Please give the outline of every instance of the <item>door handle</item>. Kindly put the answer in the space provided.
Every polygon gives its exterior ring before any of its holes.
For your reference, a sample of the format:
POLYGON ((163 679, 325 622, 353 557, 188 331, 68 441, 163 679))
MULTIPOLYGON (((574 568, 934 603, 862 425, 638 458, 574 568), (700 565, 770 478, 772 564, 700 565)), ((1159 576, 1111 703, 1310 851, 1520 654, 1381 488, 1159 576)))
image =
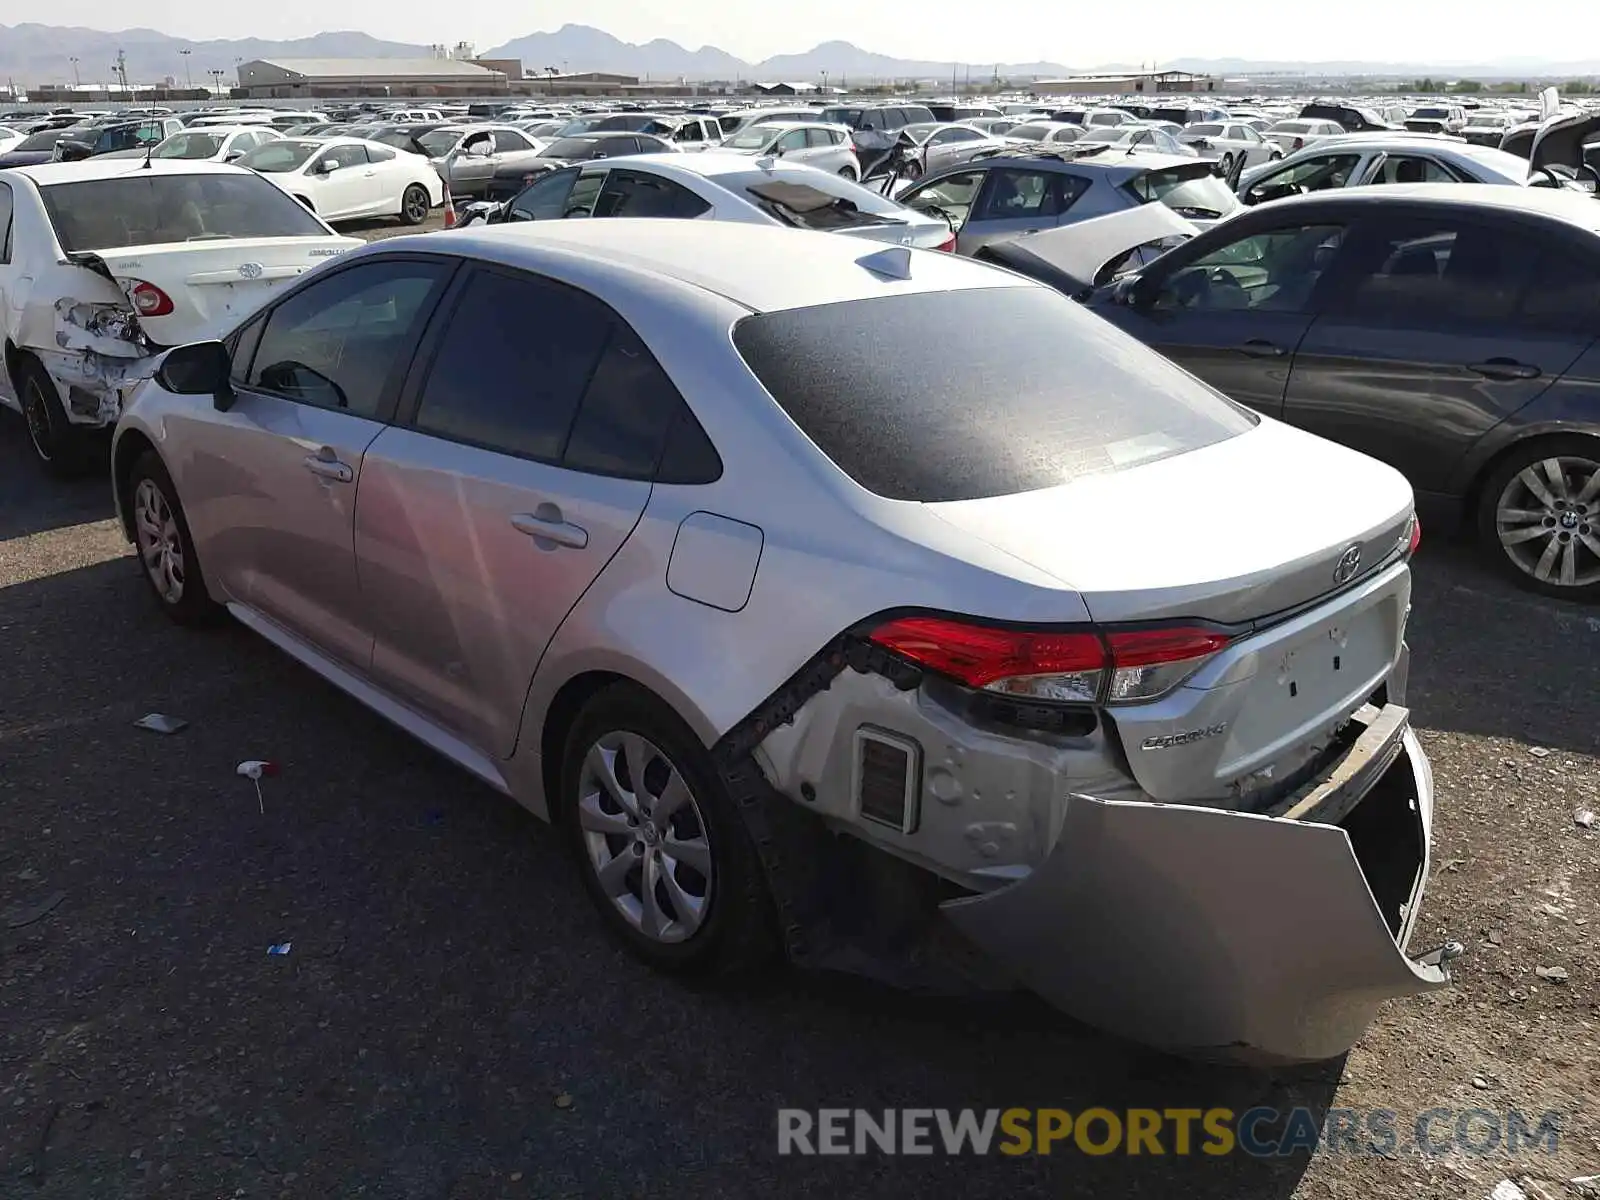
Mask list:
POLYGON ((521 513, 511 516, 511 524, 519 531, 538 540, 553 542, 557 545, 577 549, 585 549, 588 543, 588 534, 582 527, 563 521, 558 512, 551 516, 542 516, 531 513, 521 513))
POLYGON ((315 454, 307 455, 304 460, 306 468, 313 474, 329 480, 349 484, 354 478, 354 469, 336 458, 336 453, 329 447, 323 447, 315 454))
POLYGON ((1247 356, 1257 358, 1273 358, 1282 357, 1286 353, 1284 349, 1263 339, 1250 339, 1237 347, 1238 352, 1247 356))
POLYGON ((1542 372, 1537 366, 1522 363, 1508 358, 1498 357, 1482 362, 1468 364, 1468 369, 1484 377, 1497 380, 1532 379, 1539 377, 1542 372))

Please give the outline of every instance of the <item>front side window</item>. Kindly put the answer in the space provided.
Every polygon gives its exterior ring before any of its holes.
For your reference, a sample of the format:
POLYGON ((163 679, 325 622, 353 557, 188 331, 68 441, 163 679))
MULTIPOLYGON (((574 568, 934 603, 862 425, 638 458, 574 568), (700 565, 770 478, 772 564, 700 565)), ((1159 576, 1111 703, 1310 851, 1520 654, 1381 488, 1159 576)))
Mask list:
POLYGON ((1250 201, 1256 203, 1314 191, 1346 187, 1360 162, 1360 156, 1355 154, 1332 154, 1309 157, 1286 168, 1270 174, 1251 185, 1245 194, 1250 201))
POLYGON ((516 152, 532 150, 533 146, 522 134, 508 130, 494 130, 492 134, 493 148, 496 153, 516 152))
POLYGON ((607 173, 606 169, 588 169, 580 173, 564 203, 561 214, 561 218, 585 218, 593 216, 607 173))
POLYGON ((806 132, 801 130, 787 132, 775 143, 773 148, 776 153, 785 153, 805 148, 807 141, 806 132))
POLYGON ((967 220, 986 175, 986 171, 974 170, 951 175, 912 190, 901 197, 902 204, 935 215, 945 215, 958 230, 967 220))
POLYGON ((508 221, 560 219, 565 214, 566 201, 578 176, 578 169, 568 169, 549 174, 526 187, 511 201, 507 211, 508 221))
POLYGON ((1388 157, 1368 181, 1373 184, 1420 183, 1449 183, 1458 182, 1457 177, 1440 164, 1432 159, 1414 156, 1397 155, 1388 157))
POLYGON ((368 160, 366 149, 359 145, 343 145, 335 147, 321 155, 319 161, 324 162, 331 161, 337 164, 339 169, 347 169, 367 166, 368 160))
POLYGON ((1300 312, 1307 311, 1318 282, 1327 272, 1344 241, 1344 228, 1336 225, 1316 225, 1266 231, 1231 242, 1179 268, 1163 281, 1153 299, 1158 310, 1300 312))
POLYGON ((484 270, 474 276, 460 297, 423 388, 415 423, 420 431, 500 452, 558 463, 584 391, 610 336, 614 320, 609 310, 588 294, 550 281, 484 270))
POLYGON ((366 417, 380 416, 415 342, 437 286, 448 270, 439 263, 398 260, 361 263, 313 284, 282 302, 270 313, 250 370, 249 386, 303 403, 366 417))

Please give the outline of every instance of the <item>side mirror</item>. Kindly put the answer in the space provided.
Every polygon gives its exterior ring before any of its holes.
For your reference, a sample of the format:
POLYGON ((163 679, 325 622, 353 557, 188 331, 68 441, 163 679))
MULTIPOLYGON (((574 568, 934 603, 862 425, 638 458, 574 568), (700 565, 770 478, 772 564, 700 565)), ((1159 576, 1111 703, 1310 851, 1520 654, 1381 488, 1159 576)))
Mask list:
POLYGON ((1136 273, 1119 277, 1112 285, 1111 299, 1113 303, 1136 309, 1141 309, 1148 306, 1153 293, 1144 276, 1136 273))
POLYGON ((232 407, 235 396, 230 384, 231 358, 222 341, 210 340, 183 345, 168 352, 155 374, 156 383, 170 393, 181 395, 213 395, 216 408, 223 412, 232 407))
POLYGON ((339 169, 340 165, 335 159, 323 159, 318 165, 318 173, 325 174, 333 173, 339 169))

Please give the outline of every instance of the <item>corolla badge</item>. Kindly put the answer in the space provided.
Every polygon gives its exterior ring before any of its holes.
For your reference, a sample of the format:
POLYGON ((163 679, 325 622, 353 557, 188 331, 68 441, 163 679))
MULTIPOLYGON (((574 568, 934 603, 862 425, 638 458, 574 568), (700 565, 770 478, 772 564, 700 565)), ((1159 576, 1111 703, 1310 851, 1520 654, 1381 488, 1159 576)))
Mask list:
POLYGON ((1341 555, 1332 574, 1335 584, 1343 584, 1353 578, 1360 569, 1362 556, 1361 547, 1357 544, 1352 544, 1341 555))
POLYGON ((240 265, 238 269, 240 276, 246 279, 256 279, 261 277, 264 268, 262 264, 255 262, 247 262, 240 265))

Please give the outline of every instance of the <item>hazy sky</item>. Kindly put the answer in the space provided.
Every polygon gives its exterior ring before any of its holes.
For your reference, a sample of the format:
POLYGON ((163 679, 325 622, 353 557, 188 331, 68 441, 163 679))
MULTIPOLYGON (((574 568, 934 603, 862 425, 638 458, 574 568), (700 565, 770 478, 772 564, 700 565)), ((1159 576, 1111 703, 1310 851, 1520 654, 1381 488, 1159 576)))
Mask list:
POLYGON ((664 36, 693 48, 709 43, 751 61, 837 39, 899 57, 977 62, 1053 60, 1080 67, 1107 61, 1159 61, 1181 56, 1293 59, 1423 60, 1438 63, 1535 58, 1568 61, 1600 53, 1592 43, 1556 31, 1600 30, 1595 0, 1551 0, 1524 10, 1493 0, 1456 0, 1442 7, 1431 0, 1343 0, 1333 5, 1260 0, 1146 0, 1136 5, 1109 7, 1051 0, 1013 0, 989 8, 962 0, 810 0, 802 6, 759 0, 561 0, 533 5, 415 0, 288 0, 229 4, 191 0, 145 0, 133 5, 108 5, 102 0, 53 0, 6 17, 106 29, 135 24, 190 38, 244 37, 289 38, 335 29, 360 29, 379 37, 420 43, 472 41, 481 51, 524 34, 570 22, 593 25, 633 43, 664 36))

